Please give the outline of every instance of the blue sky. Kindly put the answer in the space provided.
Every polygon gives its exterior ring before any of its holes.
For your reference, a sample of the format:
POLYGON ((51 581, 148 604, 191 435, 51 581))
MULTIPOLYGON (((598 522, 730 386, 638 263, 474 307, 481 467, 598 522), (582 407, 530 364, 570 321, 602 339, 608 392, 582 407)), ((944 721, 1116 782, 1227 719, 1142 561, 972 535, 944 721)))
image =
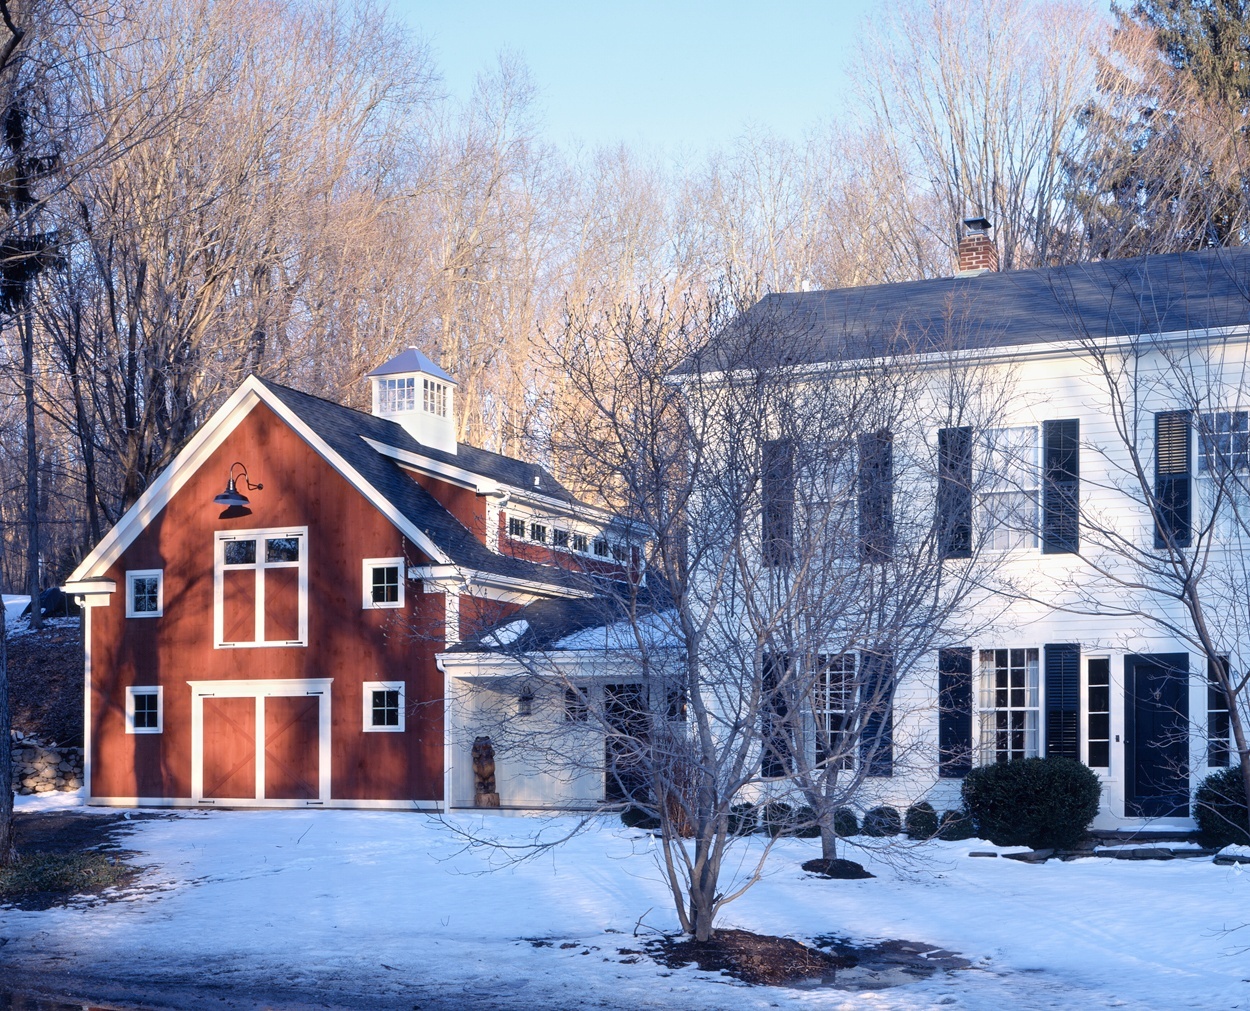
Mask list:
POLYGON ((880 6, 863 1, 758 3, 735 1, 681 0, 616 3, 529 2, 484 0, 393 0, 391 9, 430 43, 447 92, 456 98, 467 95, 478 72, 493 63, 502 48, 521 54, 538 88, 548 137, 559 143, 612 144, 620 142, 663 150, 673 155, 698 155, 731 141, 750 123, 797 139, 808 126, 842 107, 847 91, 846 65, 853 54, 860 20, 880 6))

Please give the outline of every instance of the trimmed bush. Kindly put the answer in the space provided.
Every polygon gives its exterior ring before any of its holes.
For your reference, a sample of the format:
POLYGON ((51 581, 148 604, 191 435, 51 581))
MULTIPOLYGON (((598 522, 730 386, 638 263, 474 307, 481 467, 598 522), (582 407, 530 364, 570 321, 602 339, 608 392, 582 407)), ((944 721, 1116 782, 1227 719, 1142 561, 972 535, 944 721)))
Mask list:
POLYGON ((908 807, 905 818, 905 829, 909 838, 915 840, 926 840, 934 838, 938 834, 939 824, 937 812, 926 800, 908 807))
POLYGON ((977 834, 997 845, 1027 845, 1034 849, 1071 847, 1081 840, 1098 809, 1100 786, 1097 776, 1082 763, 1066 758, 1025 759, 974 768, 965 779, 962 790, 965 808, 972 820, 977 834))
POLYGON ((624 809, 621 813, 620 818, 623 825, 628 828, 636 828, 644 830, 654 830, 660 827, 659 819, 637 806, 631 806, 624 809))
POLYGON ((862 828, 862 833, 867 836, 874 837, 889 837, 898 835, 902 829, 902 821, 898 811, 890 806, 881 806, 868 811, 864 816, 862 828))
POLYGON ((964 811, 947 810, 942 813, 939 823, 938 838, 945 841, 958 841, 971 838, 976 834, 971 818, 964 811))
POLYGON ((1199 828, 1200 839, 1203 845, 1217 848, 1232 844, 1250 844, 1250 831, 1247 827, 1247 809, 1240 765, 1214 771, 1204 779, 1197 789, 1194 799, 1194 816, 1199 828))
POLYGON ((816 819, 816 814, 810 806, 803 806, 796 809, 791 816, 791 827, 787 834, 800 838, 818 838, 820 834, 820 826, 816 819))
POLYGON ((756 805, 748 803, 739 803, 731 806, 728 817, 728 830, 731 835, 741 836, 753 833, 757 829, 758 815, 756 805))
POLYGON ((841 807, 834 811, 833 819, 834 831, 837 836, 844 838, 856 836, 860 831, 859 823, 855 813, 851 808, 841 807))

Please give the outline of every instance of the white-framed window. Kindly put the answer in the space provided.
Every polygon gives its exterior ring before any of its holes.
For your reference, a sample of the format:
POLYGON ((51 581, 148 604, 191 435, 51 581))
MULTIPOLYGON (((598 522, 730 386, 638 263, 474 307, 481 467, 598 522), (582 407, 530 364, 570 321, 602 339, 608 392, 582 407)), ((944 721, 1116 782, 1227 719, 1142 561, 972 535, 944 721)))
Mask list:
POLYGON ((163 616, 163 570, 157 569, 133 570, 126 572, 126 618, 151 618, 163 616))
POLYGON ((362 598, 362 606, 367 609, 394 609, 403 608, 405 604, 405 561, 402 557, 364 559, 362 578, 363 589, 362 598))
POLYGON ((1039 498, 1038 431, 1036 425, 985 430, 982 434, 986 485, 982 500, 984 513, 982 526, 985 548, 992 550, 1005 550, 1038 547, 1038 504, 1039 498))
POLYGON ((566 529, 554 528, 552 531, 552 545, 556 548, 566 550, 569 548, 570 538, 570 532, 566 529))
POLYGON ((1039 728, 1040 724, 1040 675, 1039 652, 1037 648, 981 649, 979 677, 980 760, 984 764, 1040 756, 1039 728))
POLYGON ((379 410, 383 413, 395 413, 416 410, 416 381, 414 377, 379 379, 378 387, 379 410))
POLYGON ((858 526, 859 502, 857 446, 855 440, 815 440, 800 444, 798 456, 799 487, 797 493, 803 538, 809 541, 811 550, 819 557, 830 560, 859 559, 860 553, 858 526))
POLYGON ((405 732, 405 682, 400 681, 388 682, 371 681, 363 683, 363 732, 405 732))
POLYGON ((126 691, 125 733, 130 734, 159 734, 163 732, 163 688, 159 686, 127 686, 126 691))
POLYGON ((814 715, 817 726, 816 758, 818 765, 834 760, 838 769, 851 769, 854 763, 853 747, 848 737, 855 708, 856 684, 856 655, 852 653, 818 655, 815 684, 814 715))
POLYGON ((606 558, 609 554, 609 543, 606 538, 599 537, 593 541, 593 554, 597 557, 606 558))
POLYGON ((308 639, 308 574, 307 527, 226 531, 215 532, 214 603, 215 646, 220 648, 274 646, 306 646, 308 639))
POLYGON ((529 527, 530 539, 536 543, 546 543, 548 534, 548 528, 546 524, 532 522, 529 527))
POLYGON ((1250 411, 1225 411, 1202 414, 1199 420, 1199 445, 1198 464, 1199 492, 1207 516, 1214 514, 1214 533, 1222 539, 1235 539, 1241 531, 1250 530, 1250 411))
POLYGON ((523 539, 526 534, 526 523, 524 518, 513 515, 508 517, 508 536, 515 539, 523 539))
POLYGON ((423 405, 425 412, 441 417, 447 417, 447 384, 426 378, 423 382, 423 405))
POLYGON ((575 552, 586 553, 589 548, 588 536, 583 533, 574 532, 572 535, 572 548, 575 552))

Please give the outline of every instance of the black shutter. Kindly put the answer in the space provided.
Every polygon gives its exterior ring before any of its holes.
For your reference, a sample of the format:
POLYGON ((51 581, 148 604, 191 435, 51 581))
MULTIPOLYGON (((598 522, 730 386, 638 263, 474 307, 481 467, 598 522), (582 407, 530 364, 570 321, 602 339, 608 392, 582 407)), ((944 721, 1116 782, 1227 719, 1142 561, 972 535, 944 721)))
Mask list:
POLYGON ((786 775, 792 770, 793 752, 789 726, 786 676, 789 666, 789 657, 783 653, 766 653, 762 658, 761 736, 762 740, 761 775, 766 778, 778 778, 786 775))
POLYGON ((890 559, 893 538, 892 495, 892 436, 889 431, 883 430, 858 437, 859 469, 858 505, 861 557, 868 562, 882 562, 890 559))
POLYGON ((1156 501, 1155 548, 1165 548, 1171 544, 1178 547, 1189 547, 1191 532, 1191 495, 1190 480, 1191 462, 1190 415, 1188 411, 1156 412, 1155 419, 1155 495, 1156 501))
POLYGON ((972 542, 972 427, 941 428, 938 433, 939 460, 938 465, 937 516, 938 528, 937 533, 940 558, 970 558, 972 542))
POLYGON ((1043 553, 1074 553, 1079 551, 1079 419, 1044 421, 1043 428, 1044 449, 1043 526, 1042 547, 1043 553))
POLYGON ((972 648, 949 648, 939 650, 939 775, 947 779, 965 776, 972 770, 972 648))
POLYGON ((861 706, 863 710, 862 729, 860 741, 860 757, 867 775, 889 777, 893 772, 893 725, 892 698, 894 689, 892 655, 874 652, 863 652, 861 656, 861 706))
POLYGON ((1044 688, 1046 703, 1046 757, 1064 757, 1080 760, 1079 725, 1080 645, 1076 643, 1046 644, 1044 650, 1044 688))
POLYGON ((793 441, 788 439, 766 441, 763 445, 761 474, 763 515, 762 526, 764 564, 771 567, 783 567, 791 564, 793 553, 794 469, 793 441))

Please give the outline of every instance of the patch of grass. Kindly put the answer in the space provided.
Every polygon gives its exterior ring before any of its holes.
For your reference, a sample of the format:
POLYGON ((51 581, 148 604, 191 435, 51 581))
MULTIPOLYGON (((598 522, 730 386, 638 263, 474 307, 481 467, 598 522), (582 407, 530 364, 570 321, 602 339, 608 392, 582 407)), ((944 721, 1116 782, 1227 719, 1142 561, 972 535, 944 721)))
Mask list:
POLYGON ((114 855, 97 852, 69 852, 71 853, 39 852, 21 854, 13 866, 0 868, 0 904, 10 904, 23 909, 45 909, 65 902, 78 894, 99 894, 108 889, 126 886, 136 878, 138 869, 121 861, 114 855))

